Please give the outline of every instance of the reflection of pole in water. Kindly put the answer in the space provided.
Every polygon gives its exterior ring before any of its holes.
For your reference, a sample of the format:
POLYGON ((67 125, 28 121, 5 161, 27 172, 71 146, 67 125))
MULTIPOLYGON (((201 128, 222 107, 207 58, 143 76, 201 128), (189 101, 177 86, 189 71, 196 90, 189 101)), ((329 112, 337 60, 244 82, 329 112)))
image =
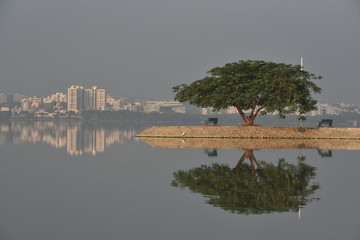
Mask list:
MULTIPOLYGON (((298 158, 299 160, 298 161, 302 159, 303 159, 302 150, 302 148, 299 149, 299 154, 298 158)), ((301 217, 301 207, 299 204, 298 211, 298 218, 300 221, 301 217)))
MULTIPOLYGON (((299 220, 301 217, 301 209, 299 204, 298 217, 299 220)), ((299 159, 303 158, 302 157, 302 155, 301 150, 302 150, 300 147, 299 152, 299 159)))

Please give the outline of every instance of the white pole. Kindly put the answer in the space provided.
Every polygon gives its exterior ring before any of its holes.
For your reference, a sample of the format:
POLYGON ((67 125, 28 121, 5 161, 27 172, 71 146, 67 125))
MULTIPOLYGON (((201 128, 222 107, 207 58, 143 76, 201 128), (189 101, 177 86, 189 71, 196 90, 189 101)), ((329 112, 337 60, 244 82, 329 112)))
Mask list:
MULTIPOLYGON (((301 57, 300 62, 301 70, 303 70, 304 66, 303 57, 301 57)), ((300 126, 302 129, 303 125, 302 120, 300 120, 300 126)))

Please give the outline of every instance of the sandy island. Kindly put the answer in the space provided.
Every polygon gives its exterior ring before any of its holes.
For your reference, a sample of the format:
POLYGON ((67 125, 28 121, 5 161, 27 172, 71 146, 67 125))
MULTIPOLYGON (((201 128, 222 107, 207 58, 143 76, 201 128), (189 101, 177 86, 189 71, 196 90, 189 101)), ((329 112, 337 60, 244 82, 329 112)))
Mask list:
POLYGON ((360 128, 307 128, 285 127, 246 126, 157 126, 145 130, 137 135, 139 139, 154 147, 177 148, 212 148, 219 149, 223 148, 244 149, 262 149, 271 148, 275 149, 298 148, 335 149, 360 150, 360 128))
POLYGON ((141 132, 137 137, 168 138, 244 138, 267 139, 356 139, 360 140, 360 128, 332 128, 328 127, 314 128, 281 127, 255 126, 155 126, 141 132))

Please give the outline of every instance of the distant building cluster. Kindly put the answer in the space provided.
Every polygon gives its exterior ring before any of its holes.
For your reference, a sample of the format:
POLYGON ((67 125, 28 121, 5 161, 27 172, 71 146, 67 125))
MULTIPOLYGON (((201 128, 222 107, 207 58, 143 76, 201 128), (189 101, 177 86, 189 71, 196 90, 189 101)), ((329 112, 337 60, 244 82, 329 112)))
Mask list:
POLYGON ((169 112, 186 113, 186 110, 184 104, 181 103, 176 101, 146 101, 145 103, 144 112, 150 113, 151 112, 169 112))
MULTIPOLYGON (((37 118, 53 118, 60 115, 67 117, 70 112, 78 113, 85 110, 110 111, 116 111, 123 110, 137 112, 144 112, 148 113, 152 112, 169 113, 167 112, 198 114, 208 115, 217 114, 238 114, 237 109, 233 106, 215 113, 211 108, 199 108, 175 101, 131 100, 127 98, 121 98, 108 94, 106 90, 95 86, 88 88, 78 85, 73 85, 68 88, 66 93, 58 92, 52 94, 48 96, 35 96, 29 97, 19 93, 11 94, 0 93, 0 111, 10 111, 20 117, 26 118, 27 114, 32 114, 37 118)), ((309 116, 328 115, 339 115, 347 112, 360 114, 360 104, 347 104, 343 103, 332 105, 324 103, 317 103, 317 109, 308 113, 309 116)))
POLYGON ((65 115, 71 111, 78 113, 84 110, 97 110, 101 111, 110 110, 116 111, 121 110, 135 111, 138 112, 143 111, 144 105, 146 103, 139 101, 132 101, 126 98, 118 98, 110 94, 107 94, 106 90, 98 87, 99 86, 92 86, 91 88, 87 89, 79 85, 72 85, 67 89, 67 93, 58 92, 47 96, 34 96, 30 97, 17 93, 13 95, 2 93, 0 93, 0 111, 12 111, 13 113, 22 114, 26 117, 26 113, 30 113, 39 118, 52 118, 59 113, 65 115))

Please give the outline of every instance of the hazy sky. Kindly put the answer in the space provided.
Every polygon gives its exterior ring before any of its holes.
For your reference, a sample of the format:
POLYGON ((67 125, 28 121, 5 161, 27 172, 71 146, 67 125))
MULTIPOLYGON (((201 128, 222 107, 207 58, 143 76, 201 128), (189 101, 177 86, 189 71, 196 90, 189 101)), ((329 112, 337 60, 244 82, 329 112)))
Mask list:
POLYGON ((96 85, 119 97, 173 98, 171 87, 178 84, 191 82, 204 77, 211 68, 242 59, 260 60, 298 64, 301 56, 304 57, 305 69, 324 77, 317 84, 323 88, 323 93, 315 98, 321 101, 333 103, 337 102, 360 103, 360 0, 178 0, 0 0, 0 92, 11 93, 19 92, 28 95, 46 95, 54 92, 65 91, 69 85, 78 84, 88 87, 96 85))

